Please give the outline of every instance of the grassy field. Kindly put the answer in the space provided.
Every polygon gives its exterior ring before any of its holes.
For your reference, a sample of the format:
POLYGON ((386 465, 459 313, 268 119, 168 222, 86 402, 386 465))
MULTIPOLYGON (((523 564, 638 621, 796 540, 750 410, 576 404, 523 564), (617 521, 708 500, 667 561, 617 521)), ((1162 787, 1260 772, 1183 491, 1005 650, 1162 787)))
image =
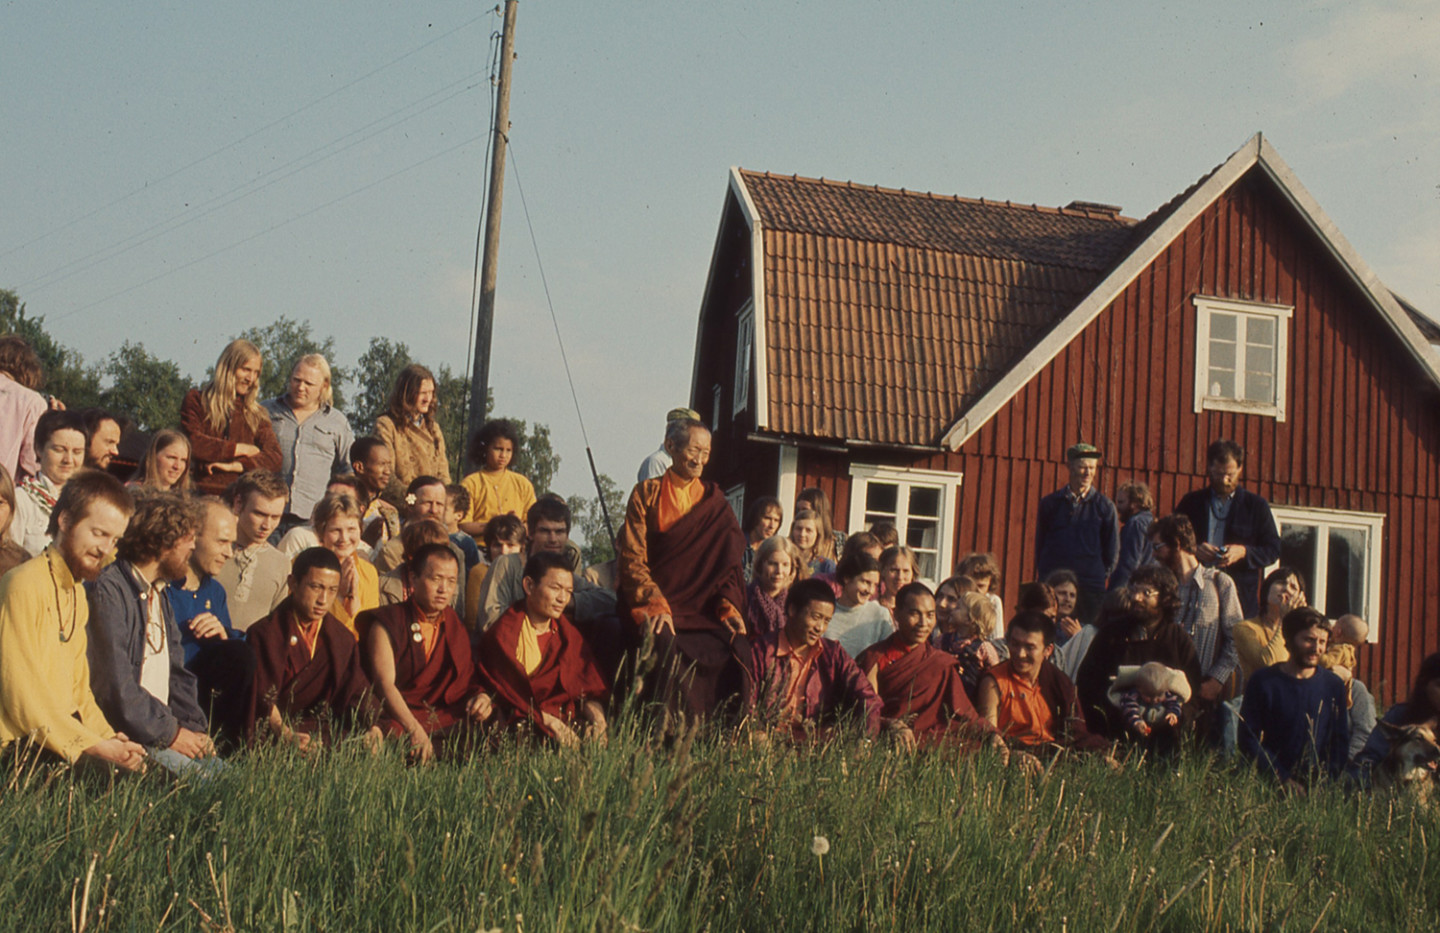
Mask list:
POLYGON ((0 806, 0 928, 33 930, 717 930, 1412 930, 1430 933, 1440 924, 1440 865, 1430 862, 1430 839, 1440 839, 1440 817, 1388 796, 1355 796, 1327 787, 1304 799, 1281 799, 1267 783, 1196 757, 1169 769, 1129 767, 1117 775, 1095 760, 1062 760, 1045 776, 1028 777, 989 758, 910 757, 850 743, 803 751, 736 744, 709 735, 659 751, 638 731, 620 729, 608 746, 571 754, 511 746, 460 765, 408 768, 396 750, 375 758, 344 747, 314 761, 274 750, 238 758, 221 778, 205 786, 175 786, 154 775, 109 784, 103 776, 11 767, 0 806))

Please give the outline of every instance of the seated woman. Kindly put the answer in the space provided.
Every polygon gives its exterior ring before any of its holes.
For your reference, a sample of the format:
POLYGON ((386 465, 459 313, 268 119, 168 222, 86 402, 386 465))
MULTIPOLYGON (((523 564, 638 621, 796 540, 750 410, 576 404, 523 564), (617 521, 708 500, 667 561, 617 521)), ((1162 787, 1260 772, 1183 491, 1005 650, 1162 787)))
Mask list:
POLYGON ((329 492, 316 506, 312 514, 312 524, 321 546, 335 554, 341 565, 340 591, 331 612, 353 634, 357 634, 356 618, 360 613, 380 606, 378 573, 373 564, 358 554, 362 511, 357 499, 348 492, 329 492))
POLYGON ((875 600, 893 615, 896 595, 903 587, 916 580, 917 575, 916 556, 912 549, 904 545, 894 545, 885 549, 879 558, 880 584, 875 600))
POLYGON ((791 526, 790 537, 800 551, 803 568, 802 577, 807 577, 813 574, 827 574, 835 572, 836 563, 833 538, 825 537, 820 515, 814 511, 804 510, 796 514, 791 526))
POLYGON ((836 569, 836 578, 841 588, 827 632, 827 638, 834 640, 853 658, 857 657, 867 648, 890 637, 896 630, 890 613, 871 598, 879 583, 880 575, 878 563, 867 554, 861 552, 848 556, 836 569))
POLYGON ((226 346, 217 361, 213 378, 202 388, 188 391, 181 405, 181 425, 191 444, 196 475, 193 482, 203 493, 221 496, 238 475, 253 470, 279 471, 282 464, 282 453, 268 414, 258 401, 262 360, 258 349, 246 339, 236 339, 226 346))
POLYGON ((34 449, 39 461, 39 473, 22 480, 17 489, 15 515, 9 531, 10 539, 31 556, 38 556, 51 542, 51 515, 63 487, 72 475, 82 468, 87 444, 83 421, 78 413, 54 409, 40 416, 34 434, 34 449))
POLYGON ((745 533, 747 546, 745 550, 742 566, 745 581, 748 586, 752 582, 754 570, 759 558, 758 554, 760 546, 771 537, 777 535, 783 523, 783 510, 778 497, 766 496, 755 500, 747 511, 742 529, 745 533))
POLYGON ((459 529, 475 538, 482 538, 488 522, 495 517, 508 514, 523 520, 537 499, 531 480, 509 468, 520 445, 519 433, 512 422, 504 419, 495 419, 486 422, 475 434, 468 451, 470 460, 479 465, 479 469, 465 476, 461 482, 469 496, 469 507, 466 514, 460 516, 459 529))
POLYGON ((141 465, 138 476, 126 485, 163 491, 171 491, 188 496, 192 490, 190 473, 191 444, 182 432, 172 429, 163 429, 153 435, 141 465))
POLYGON ((1304 578, 1299 572, 1287 566, 1281 566, 1266 576, 1260 588, 1261 609, 1258 617, 1240 622, 1235 626, 1233 634, 1241 671, 1241 688, 1257 670, 1285 661, 1289 656, 1281 630, 1281 621, 1289 611, 1307 605, 1304 578))
POLYGON ((1044 582, 1050 586, 1055 598, 1056 644, 1057 648, 1062 647, 1081 631, 1082 625, 1075 613, 1079 597, 1079 579, 1073 571, 1063 568, 1052 571, 1046 578, 1044 582))
POLYGON ((777 534, 765 540, 757 551, 754 579, 747 588, 747 631, 752 637, 776 631, 785 626, 784 603, 787 591, 795 579, 795 573, 800 561, 799 551, 791 540, 777 534))
POLYGON ((389 734, 408 736, 411 756, 424 763, 439 754, 450 756, 465 749, 477 736, 475 729, 493 713, 489 694, 474 661, 469 633, 451 605, 458 583, 460 562, 446 544, 422 546, 409 563, 412 593, 404 603, 364 612, 357 621, 362 634, 362 663, 385 708, 380 727, 389 734))

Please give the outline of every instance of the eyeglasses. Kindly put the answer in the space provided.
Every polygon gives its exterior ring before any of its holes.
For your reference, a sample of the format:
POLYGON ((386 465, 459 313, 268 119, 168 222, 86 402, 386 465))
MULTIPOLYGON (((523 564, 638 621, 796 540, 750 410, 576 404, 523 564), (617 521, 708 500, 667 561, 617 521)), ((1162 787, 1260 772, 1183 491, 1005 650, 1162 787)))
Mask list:
POLYGON ((1158 597, 1159 591, 1155 587, 1147 586, 1140 586, 1132 589, 1131 592, 1133 596, 1158 597))

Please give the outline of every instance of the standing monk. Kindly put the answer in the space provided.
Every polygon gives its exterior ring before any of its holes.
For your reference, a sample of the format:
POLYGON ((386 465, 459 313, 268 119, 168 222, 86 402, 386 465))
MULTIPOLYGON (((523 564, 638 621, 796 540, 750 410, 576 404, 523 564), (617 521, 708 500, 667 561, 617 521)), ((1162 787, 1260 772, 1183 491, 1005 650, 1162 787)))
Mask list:
MULTIPOLYGON (((316 547, 299 553, 287 581, 289 595, 271 615, 255 624, 246 633, 256 660, 253 712, 248 732, 253 736, 256 725, 302 749, 327 738, 330 724, 344 727, 379 714, 360 660, 360 649, 350 631, 329 612, 340 590, 341 563, 332 551, 316 547)), ((382 737, 379 728, 371 726, 370 737, 377 741, 382 737)))
POLYGON ((573 589, 573 572, 565 555, 542 551, 528 557, 523 574, 524 601, 516 603, 482 635, 476 653, 483 677, 492 687, 502 712, 517 720, 529 720, 538 730, 570 748, 580 744, 576 730, 581 722, 588 724, 590 737, 603 737, 607 725, 603 707, 610 690, 587 644, 565 614, 573 589))
POLYGON ((696 419, 681 419, 668 424, 664 447, 674 461, 662 476, 638 483, 631 494, 619 545, 619 587, 622 619, 629 615, 641 640, 647 630, 654 636, 653 650, 659 660, 657 694, 670 711, 701 717, 739 693, 750 654, 744 621, 745 589, 742 566, 746 541, 729 503, 718 485, 700 478, 711 451, 711 432, 696 419))
POLYGON ((936 606, 933 594, 922 582, 911 582, 897 593, 895 619, 898 631, 885 640, 871 646, 859 655, 857 664, 882 700, 881 716, 885 727, 905 749, 947 741, 986 738, 988 744, 1004 749, 1004 744, 991 724, 979 716, 966 693, 956 657, 929 644, 936 622, 936 606))
POLYGON ((475 666, 469 634, 451 604, 458 583, 459 561, 447 545, 437 544, 420 547, 409 563, 412 593, 407 601, 362 613, 356 622, 364 649, 363 662, 385 709, 381 726, 390 733, 409 736, 412 755, 422 762, 434 758, 438 742, 446 752, 469 737, 472 723, 484 722, 493 710, 475 666))

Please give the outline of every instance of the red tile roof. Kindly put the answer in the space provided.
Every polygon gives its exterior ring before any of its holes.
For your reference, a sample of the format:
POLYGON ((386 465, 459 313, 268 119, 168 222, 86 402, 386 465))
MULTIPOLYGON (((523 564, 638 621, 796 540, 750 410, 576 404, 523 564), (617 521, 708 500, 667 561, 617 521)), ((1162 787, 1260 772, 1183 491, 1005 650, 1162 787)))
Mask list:
POLYGON ((1131 249, 1137 222, 1099 204, 1059 209, 953 197, 741 170, 740 175, 758 213, 763 231, 768 431, 890 445, 933 446, 985 388, 1007 371, 1131 249))

